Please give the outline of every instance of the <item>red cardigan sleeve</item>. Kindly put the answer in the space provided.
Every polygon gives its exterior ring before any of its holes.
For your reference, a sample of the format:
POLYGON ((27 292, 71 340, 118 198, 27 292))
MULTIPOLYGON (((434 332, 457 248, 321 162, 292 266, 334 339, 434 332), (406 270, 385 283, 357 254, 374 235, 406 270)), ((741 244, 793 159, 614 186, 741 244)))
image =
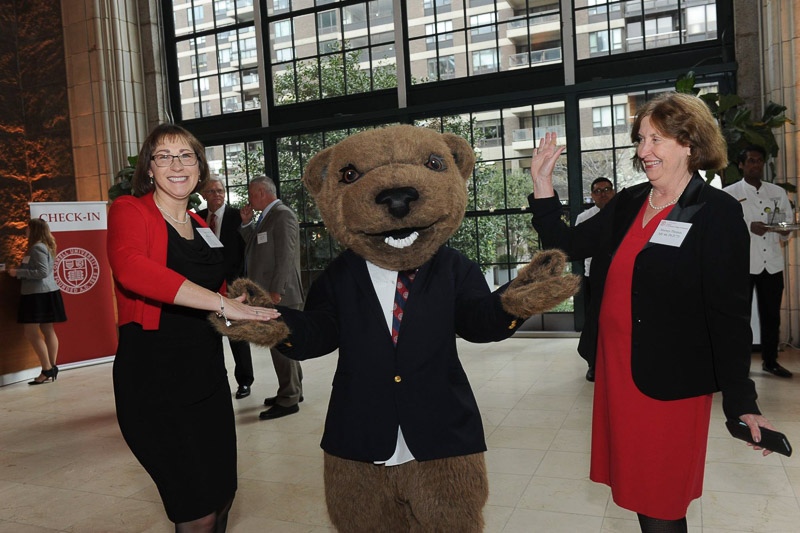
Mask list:
POLYGON ((154 206, 151 194, 140 198, 123 196, 114 201, 109 211, 107 248, 109 260, 116 282, 128 293, 160 302, 172 303, 180 287, 186 278, 180 274, 166 267, 167 243, 167 233, 165 223, 159 213, 153 213, 154 206))

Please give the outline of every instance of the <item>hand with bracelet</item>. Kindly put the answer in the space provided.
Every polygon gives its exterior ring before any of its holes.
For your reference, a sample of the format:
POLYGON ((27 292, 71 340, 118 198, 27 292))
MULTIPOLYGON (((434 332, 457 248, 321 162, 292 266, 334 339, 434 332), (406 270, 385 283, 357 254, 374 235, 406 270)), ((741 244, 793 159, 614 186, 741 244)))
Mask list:
POLYGON ((247 305, 245 302, 247 294, 243 294, 233 299, 224 297, 218 293, 219 301, 219 309, 215 311, 218 317, 225 318, 227 325, 230 325, 230 320, 247 320, 268 321, 279 317, 280 313, 274 308, 256 307, 247 305))
POLYGON ((243 294, 233 299, 225 297, 220 294, 208 290, 190 281, 186 280, 181 286, 176 295, 173 304, 215 312, 220 317, 224 317, 226 321, 235 320, 245 320, 268 321, 279 317, 280 313, 274 308, 251 306, 245 303, 247 294, 243 294))

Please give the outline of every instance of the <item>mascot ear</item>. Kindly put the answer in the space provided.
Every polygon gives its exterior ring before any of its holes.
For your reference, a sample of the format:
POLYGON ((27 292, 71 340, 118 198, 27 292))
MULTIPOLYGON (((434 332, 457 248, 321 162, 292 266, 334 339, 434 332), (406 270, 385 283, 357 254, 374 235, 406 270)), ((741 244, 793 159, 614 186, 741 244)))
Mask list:
POLYGON ((457 135, 449 133, 444 133, 443 137, 451 152, 459 169, 461 176, 466 180, 471 176, 473 169, 475 160, 474 151, 468 142, 461 137, 457 135))
POLYGON ((312 195, 316 195, 321 189, 326 178, 327 166, 334 147, 329 147, 315 155, 308 163, 305 169, 302 180, 312 195))

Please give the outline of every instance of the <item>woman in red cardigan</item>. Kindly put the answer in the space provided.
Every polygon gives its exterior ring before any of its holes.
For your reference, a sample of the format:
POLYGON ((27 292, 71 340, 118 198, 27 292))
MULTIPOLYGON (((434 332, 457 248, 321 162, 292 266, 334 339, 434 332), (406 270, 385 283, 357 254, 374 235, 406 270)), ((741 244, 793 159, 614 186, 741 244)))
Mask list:
POLYGON ((236 488, 236 439, 232 401, 224 364, 221 339, 206 319, 210 310, 228 319, 269 320, 278 316, 276 310, 245 305, 241 300, 225 298, 222 247, 202 219, 187 211, 188 199, 210 176, 203 146, 193 135, 179 126, 164 124, 155 128, 142 145, 132 182, 134 196, 119 197, 109 210, 108 253, 114 276, 119 315, 119 342, 113 372, 116 407, 120 429, 131 450, 156 483, 168 516, 179 532, 224 532, 236 488))

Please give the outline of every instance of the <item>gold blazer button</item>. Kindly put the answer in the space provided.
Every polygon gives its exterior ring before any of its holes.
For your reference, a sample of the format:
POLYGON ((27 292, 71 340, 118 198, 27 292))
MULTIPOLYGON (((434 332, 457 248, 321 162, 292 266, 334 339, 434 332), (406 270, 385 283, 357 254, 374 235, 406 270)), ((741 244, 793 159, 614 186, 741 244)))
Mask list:
POLYGON ((402 380, 401 376, 400 375, 396 375, 394 378, 394 380, 396 383, 400 383, 402 380))

